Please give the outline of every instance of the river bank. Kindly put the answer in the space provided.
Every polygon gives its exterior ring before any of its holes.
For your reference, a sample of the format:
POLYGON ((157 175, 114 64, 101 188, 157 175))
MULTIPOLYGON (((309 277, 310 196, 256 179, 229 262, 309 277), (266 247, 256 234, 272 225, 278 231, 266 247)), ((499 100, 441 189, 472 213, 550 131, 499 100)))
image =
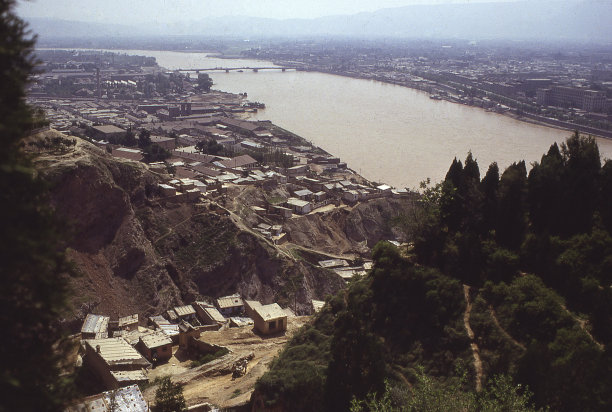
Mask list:
MULTIPOLYGON (((528 113, 517 114, 517 109, 511 108, 494 112, 501 114, 522 122, 554 128, 560 130, 573 131, 577 130, 581 133, 607 139, 612 139, 612 131, 604 130, 546 117, 528 113)), ((355 73, 348 73, 340 71, 331 71, 318 68, 316 69, 297 69, 303 71, 316 72, 363 80, 372 80, 420 91, 431 94, 432 90, 430 84, 425 87, 418 87, 411 83, 375 77, 371 77, 355 73)), ((454 96, 446 94, 436 94, 436 100, 444 100, 451 103, 467 105, 454 96)), ((436 87, 448 87, 445 85, 437 84, 436 87)), ((282 65, 282 62, 274 62, 275 65, 282 65)), ((470 105, 468 106, 480 108, 482 107, 470 105)), ((486 108, 481 109, 488 111, 486 108)))
MULTIPOLYGON (((429 178, 434 182, 441 181, 454 158, 463 159, 470 150, 483 169, 495 161, 501 170, 516 161, 525 160, 527 164, 538 161, 553 143, 562 143, 570 135, 569 131, 544 126, 470 106, 430 99, 428 93, 394 84, 311 71, 283 71, 210 72, 215 89, 237 94, 247 92, 249 100, 265 103, 266 108, 248 114, 251 120, 267 120, 302 137, 323 150, 340 158, 367 180, 386 183, 392 186, 418 189, 420 182, 429 178)), ((200 53, 136 50, 107 50, 111 52, 154 57, 159 65, 171 71, 176 69, 225 67, 230 64, 241 67, 272 66, 272 61, 248 59, 237 61, 215 57, 200 53)), ((612 158, 612 139, 598 139, 602 156, 612 158)))

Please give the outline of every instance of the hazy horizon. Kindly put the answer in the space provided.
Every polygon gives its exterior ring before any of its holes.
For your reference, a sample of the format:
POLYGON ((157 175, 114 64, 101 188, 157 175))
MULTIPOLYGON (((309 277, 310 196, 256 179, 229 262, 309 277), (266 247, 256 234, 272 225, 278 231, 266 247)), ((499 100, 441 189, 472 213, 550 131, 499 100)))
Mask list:
POLYGON ((85 22, 111 24, 175 23, 196 21, 201 19, 215 17, 247 17, 268 18, 281 20, 301 18, 306 19, 343 15, 352 15, 365 12, 372 12, 384 9, 415 5, 473 4, 478 3, 503 3, 526 2, 526 0, 333 0, 311 0, 307 2, 300 0, 261 0, 256 2, 248 0, 214 0, 210 1, 194 0, 133 0, 128 3, 123 0, 108 0, 103 3, 92 0, 33 0, 25 2, 20 1, 17 8, 18 14, 26 18, 49 18, 85 22))
POLYGON ((111 39, 132 37, 197 36, 250 39, 314 37, 349 37, 366 39, 383 38, 403 38, 489 40, 504 39, 546 41, 576 41, 609 44, 612 40, 612 27, 609 22, 612 11, 612 0, 395 0, 355 1, 343 0, 329 3, 323 0, 310 1, 307 8, 303 1, 261 0, 254 9, 254 2, 245 0, 226 1, 164 0, 136 0, 128 4, 113 0, 100 4, 91 0, 54 0, 51 7, 48 1, 38 0, 21 4, 20 12, 41 39, 65 38, 78 39, 92 38, 111 39))

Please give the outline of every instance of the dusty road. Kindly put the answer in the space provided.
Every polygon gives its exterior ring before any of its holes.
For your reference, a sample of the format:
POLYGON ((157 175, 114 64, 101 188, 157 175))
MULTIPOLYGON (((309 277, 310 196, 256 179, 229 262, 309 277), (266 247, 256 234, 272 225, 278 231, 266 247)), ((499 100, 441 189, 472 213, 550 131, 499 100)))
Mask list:
MULTIPOLYGON (((152 382, 156 377, 171 376, 173 381, 182 383, 184 387, 184 395, 188 406, 206 402, 224 408, 235 406, 248 402, 257 379, 264 374, 269 363, 296 331, 311 318, 307 316, 288 318, 288 330, 284 334, 267 337, 260 336, 254 333, 252 326, 240 328, 232 328, 216 331, 203 332, 200 339, 208 343, 215 344, 227 347, 231 352, 221 358, 196 368, 190 368, 191 359, 182 358, 180 351, 175 353, 168 363, 160 365, 150 372, 149 378, 152 382), (251 353, 255 356, 248 363, 246 374, 239 378, 232 380, 231 368, 235 361, 251 353)), ((154 403, 156 386, 152 386, 145 391, 144 396, 149 402, 154 403)))

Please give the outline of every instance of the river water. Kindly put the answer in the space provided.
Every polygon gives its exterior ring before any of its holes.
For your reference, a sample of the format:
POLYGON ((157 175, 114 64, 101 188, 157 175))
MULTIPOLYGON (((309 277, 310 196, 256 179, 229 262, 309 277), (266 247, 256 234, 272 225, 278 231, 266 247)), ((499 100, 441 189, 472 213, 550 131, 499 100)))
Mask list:
MULTIPOLYGON (((214 88, 232 93, 247 92, 249 100, 266 103, 266 108, 253 115, 253 119, 268 120, 303 137, 346 162, 352 168, 370 180, 387 183, 397 187, 417 188, 420 181, 430 177, 434 182, 443 179, 454 157, 464 159, 470 150, 478 162, 483 176, 490 162, 496 161, 502 170, 514 161, 525 160, 529 164, 540 159, 552 143, 564 141, 572 132, 522 122, 477 108, 432 99, 424 92, 385 83, 312 72, 279 71, 211 72, 214 88)), ((127 50, 122 52, 156 57, 158 64, 169 69, 270 66, 270 62, 250 60, 219 59, 202 53, 127 50)), ((612 140, 597 138, 602 157, 612 158, 612 140)))

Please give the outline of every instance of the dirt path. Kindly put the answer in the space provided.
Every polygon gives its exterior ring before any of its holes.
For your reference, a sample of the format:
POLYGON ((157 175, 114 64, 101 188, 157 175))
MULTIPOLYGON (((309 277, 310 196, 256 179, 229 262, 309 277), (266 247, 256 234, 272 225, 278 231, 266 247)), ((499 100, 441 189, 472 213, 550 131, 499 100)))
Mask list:
POLYGON ((489 313, 494 323, 503 336, 510 341, 515 345, 523 350, 527 350, 525 346, 515 339, 502 327, 497 318, 496 313, 492 305, 489 305, 488 308, 489 313))
MULTIPOLYGON (((173 356, 169 362, 159 366, 149 374, 150 381, 158 377, 170 375, 173 381, 182 383, 184 387, 184 395, 188 406, 207 402, 222 408, 228 408, 247 403, 250 399, 256 382, 267 370, 269 364, 295 332, 311 318, 309 317, 288 318, 288 330, 284 334, 267 337, 259 336, 253 332, 252 326, 240 328, 230 328, 217 331, 203 332, 200 337, 202 341, 227 347, 231 352, 221 358, 196 368, 190 368, 191 359, 173 356), (249 361, 246 374, 240 378, 232 379, 231 366, 239 359, 253 353, 253 358, 249 361)), ((146 389, 144 394, 146 401, 154 402, 156 386, 146 389)))
POLYGON ((152 242, 153 245, 157 244, 160 241, 164 239, 174 233, 176 228, 190 221, 194 218, 198 216, 201 216, 206 214, 206 212, 202 212, 200 213, 192 214, 187 218, 179 222, 172 226, 170 226, 168 231, 162 235, 160 236, 152 242))
POLYGON ((342 255, 338 255, 307 247, 290 243, 288 243, 284 246, 289 246, 293 249, 301 250, 319 255, 324 256, 330 259, 336 259, 353 260, 356 256, 353 254, 342 255))
POLYGON ((587 320, 582 319, 575 315, 569 310, 567 308, 565 305, 561 305, 561 306, 579 325, 584 332, 589 336, 593 343, 597 345, 599 349, 603 351, 606 348, 603 344, 596 340, 587 327, 587 320))
POLYGON ((472 305, 470 297, 470 287, 467 285, 463 285, 464 296, 466 303, 466 307, 463 318, 464 322, 464 326, 471 341, 470 345, 473 353, 474 361, 474 366, 476 373, 475 381, 476 387, 476 391, 479 392, 482 390, 482 384, 483 372, 482 363, 479 352, 479 348, 475 342, 475 335, 471 327, 469 322, 472 305))
POLYGON ((257 237, 262 240, 275 249, 281 254, 290 259, 295 261, 295 257, 289 252, 286 249, 275 244, 260 233, 247 226, 241 217, 231 210, 218 204, 216 204, 217 207, 224 210, 228 213, 230 218, 239 229, 245 232, 247 232, 257 237))

